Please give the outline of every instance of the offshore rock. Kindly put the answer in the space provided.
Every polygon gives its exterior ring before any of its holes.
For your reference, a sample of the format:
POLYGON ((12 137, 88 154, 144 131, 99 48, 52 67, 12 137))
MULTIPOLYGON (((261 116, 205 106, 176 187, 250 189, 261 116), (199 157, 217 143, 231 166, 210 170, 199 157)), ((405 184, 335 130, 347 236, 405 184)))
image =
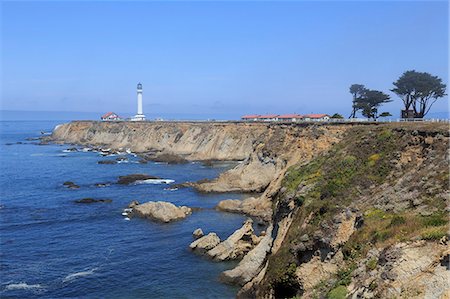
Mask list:
POLYGON ((196 229, 193 233, 193 237, 196 239, 200 238, 204 236, 204 234, 201 228, 196 229))
POLYGON ((192 210, 191 208, 184 206, 176 206, 169 202, 165 202, 161 201, 155 202, 150 201, 133 207, 133 214, 143 218, 147 218, 166 223, 177 220, 183 219, 187 217, 187 215, 191 214, 192 210))
POLYGON ((76 200, 75 199, 75 203, 81 203, 85 204, 96 203, 110 203, 113 201, 110 199, 102 199, 86 198, 82 198, 84 199, 76 200))
POLYGON ((220 238, 216 235, 218 234, 212 232, 207 235, 200 238, 192 242, 189 246, 191 249, 197 251, 201 253, 205 253, 207 251, 212 249, 217 246, 220 242, 220 238))
POLYGON ((252 197, 242 200, 236 200, 232 199, 224 200, 220 201, 216 207, 218 210, 228 212, 236 213, 240 213, 252 216, 259 217, 266 221, 270 220, 272 212, 271 207, 271 202, 266 200, 261 199, 259 198, 252 197))
POLYGON ((145 174, 129 174, 131 175, 120 176, 117 182, 118 184, 122 184, 127 185, 133 183, 137 181, 152 179, 161 179, 158 177, 145 174))

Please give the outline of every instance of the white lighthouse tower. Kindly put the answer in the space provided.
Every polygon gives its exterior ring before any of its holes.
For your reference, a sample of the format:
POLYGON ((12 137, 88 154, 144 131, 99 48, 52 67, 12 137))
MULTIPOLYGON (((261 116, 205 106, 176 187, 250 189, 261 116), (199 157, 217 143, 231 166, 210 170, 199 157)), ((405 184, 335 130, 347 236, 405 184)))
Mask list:
POLYGON ((140 83, 138 83, 137 88, 137 113, 132 120, 135 121, 144 121, 146 117, 145 116, 143 113, 142 94, 142 84, 140 83))

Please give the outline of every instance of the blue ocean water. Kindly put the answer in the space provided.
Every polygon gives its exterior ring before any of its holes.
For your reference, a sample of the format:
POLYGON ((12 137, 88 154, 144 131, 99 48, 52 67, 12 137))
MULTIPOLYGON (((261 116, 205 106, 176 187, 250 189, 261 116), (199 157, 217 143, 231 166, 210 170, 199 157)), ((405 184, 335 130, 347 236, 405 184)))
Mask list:
POLYGON ((214 231, 223 239, 240 227, 245 218, 241 215, 219 212, 212 209, 220 200, 230 198, 242 198, 243 194, 199 194, 189 188, 172 191, 166 190, 167 185, 155 185, 147 184, 124 186, 115 184, 102 188, 95 187, 94 183, 115 182, 118 176, 133 173, 145 173, 168 179, 173 179, 177 183, 215 177, 232 165, 223 165, 210 167, 197 163, 174 165, 151 163, 146 164, 132 163, 138 159, 129 155, 130 163, 99 165, 97 161, 116 157, 104 158, 93 152, 63 152, 69 145, 37 145, 36 141, 25 140, 30 137, 39 137, 42 131, 51 131, 58 122, 37 121, 31 122, 16 122, 2 121, 1 125, 0 158, 0 298, 234 298, 237 288, 221 284, 217 279, 221 272, 234 266, 231 262, 213 262, 190 252, 188 246, 192 240, 192 231, 200 227, 206 232, 214 231), (176 204, 203 208, 183 220, 167 224, 155 223, 149 220, 134 218, 128 221, 120 214, 132 199, 140 202, 160 200, 176 204), (77 204, 73 201, 86 197, 113 199, 111 203, 77 204), (81 189, 70 190, 62 186, 63 181, 74 181, 81 189))

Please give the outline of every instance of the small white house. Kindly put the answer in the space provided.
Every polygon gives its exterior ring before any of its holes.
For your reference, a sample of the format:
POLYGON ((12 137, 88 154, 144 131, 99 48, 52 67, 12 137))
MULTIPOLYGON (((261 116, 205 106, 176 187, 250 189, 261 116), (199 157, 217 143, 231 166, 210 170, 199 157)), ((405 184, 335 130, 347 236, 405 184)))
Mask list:
POLYGON ((248 121, 258 121, 258 119, 260 116, 261 115, 256 115, 257 114, 253 115, 245 115, 241 117, 241 120, 248 121))
POLYGON ((308 115, 304 115, 303 118, 306 121, 326 121, 330 119, 330 116, 326 114, 306 114, 308 115))
POLYGON ((116 113, 112 112, 109 112, 107 113, 102 116, 101 115, 101 120, 104 121, 117 121, 122 120, 116 113))

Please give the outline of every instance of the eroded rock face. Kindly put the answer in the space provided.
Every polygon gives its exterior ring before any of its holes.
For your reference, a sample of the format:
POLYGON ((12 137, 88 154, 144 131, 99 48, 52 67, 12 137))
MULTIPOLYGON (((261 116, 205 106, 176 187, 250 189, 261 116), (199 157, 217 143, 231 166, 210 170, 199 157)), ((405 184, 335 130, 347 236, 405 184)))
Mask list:
POLYGON ((158 177, 145 174, 129 174, 131 175, 120 176, 117 182, 118 184, 122 184, 126 185, 134 183, 137 181, 139 181, 151 179, 161 179, 158 177))
POLYGON ((263 268, 267 253, 271 250, 272 240, 271 234, 272 230, 272 225, 270 225, 267 230, 266 234, 259 243, 248 253, 234 269, 223 272, 221 276, 221 280, 228 283, 241 285, 241 286, 253 279, 261 270, 263 268))
POLYGON ((224 241, 219 244, 215 247, 207 252, 208 256, 216 260, 220 260, 220 261, 240 258, 253 248, 253 246, 260 240, 251 237, 254 236, 254 231, 252 225, 253 221, 249 219, 244 222, 242 227, 236 231, 224 241))
POLYGON ((165 202, 161 201, 153 202, 152 201, 137 205, 133 207, 133 215, 135 215, 143 218, 147 218, 166 223, 169 222, 186 218, 190 214, 192 213, 192 209, 188 207, 184 206, 176 206, 169 202, 165 202))
POLYGON ((245 214, 262 218, 262 219, 267 221, 270 220, 272 212, 271 205, 270 201, 253 197, 242 200, 235 200, 233 199, 223 200, 219 202, 216 208, 221 211, 245 214))
POLYGON ((220 243, 220 238, 216 235, 217 234, 212 232, 205 236, 201 237, 190 244, 189 247, 193 250, 197 251, 200 253, 204 253, 209 250, 213 249, 215 247, 220 243))

